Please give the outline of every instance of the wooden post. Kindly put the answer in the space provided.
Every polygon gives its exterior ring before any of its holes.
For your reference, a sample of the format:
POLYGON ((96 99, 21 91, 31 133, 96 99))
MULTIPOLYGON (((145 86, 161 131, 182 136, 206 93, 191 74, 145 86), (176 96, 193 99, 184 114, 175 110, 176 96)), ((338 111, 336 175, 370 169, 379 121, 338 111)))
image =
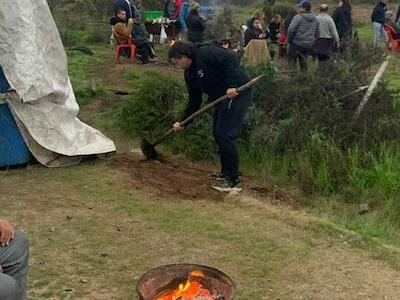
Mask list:
POLYGON ((389 54, 381 65, 373 79, 366 93, 358 107, 355 114, 355 119, 359 119, 358 118, 363 110, 368 101, 377 85, 384 72, 388 65, 390 56, 389 54))

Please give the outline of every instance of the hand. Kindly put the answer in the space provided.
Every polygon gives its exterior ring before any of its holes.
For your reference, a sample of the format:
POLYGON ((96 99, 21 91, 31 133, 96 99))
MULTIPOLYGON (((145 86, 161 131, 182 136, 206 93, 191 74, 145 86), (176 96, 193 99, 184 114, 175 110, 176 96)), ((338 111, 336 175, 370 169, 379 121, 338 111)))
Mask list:
POLYGON ((265 39, 267 35, 265 34, 267 33, 263 33, 259 35, 260 40, 261 39, 265 39))
POLYGON ((173 124, 173 130, 177 133, 178 133, 184 130, 186 128, 183 126, 181 126, 180 122, 177 122, 173 124))
POLYGON ((336 43, 336 48, 340 48, 341 46, 339 41, 337 42, 336 43))
POLYGON ((276 36, 278 39, 281 37, 281 33, 277 33, 276 36))
POLYGON ((239 95, 236 88, 229 88, 226 93, 230 99, 232 99, 239 95))
POLYGON ((135 21, 131 18, 129 18, 128 21, 129 24, 133 24, 134 22, 135 21))
POLYGON ((15 238, 15 234, 13 226, 11 224, 4 220, 0 220, 0 242, 1 246, 5 247, 9 245, 11 241, 15 238))
POLYGON ((0 266, 0 273, 3 273, 3 269, 1 265, 0 266))

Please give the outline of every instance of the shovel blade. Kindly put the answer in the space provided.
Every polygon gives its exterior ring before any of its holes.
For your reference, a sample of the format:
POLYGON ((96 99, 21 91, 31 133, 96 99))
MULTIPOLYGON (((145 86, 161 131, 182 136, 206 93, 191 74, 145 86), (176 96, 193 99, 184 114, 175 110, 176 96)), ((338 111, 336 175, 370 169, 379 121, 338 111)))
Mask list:
POLYGON ((157 158, 159 156, 156 150, 154 145, 153 145, 148 141, 146 139, 142 139, 141 142, 141 148, 142 152, 146 157, 149 160, 153 160, 157 158))

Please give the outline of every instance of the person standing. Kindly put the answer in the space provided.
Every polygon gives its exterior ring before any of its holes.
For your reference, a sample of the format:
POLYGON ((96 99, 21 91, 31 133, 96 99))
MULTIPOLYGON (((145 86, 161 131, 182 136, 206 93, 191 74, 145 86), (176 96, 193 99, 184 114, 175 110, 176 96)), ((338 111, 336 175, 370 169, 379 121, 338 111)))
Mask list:
POLYGON ((384 38, 386 44, 388 44, 388 38, 386 32, 384 28, 384 25, 386 17, 385 14, 387 9, 386 6, 387 0, 379 0, 379 1, 375 7, 371 16, 371 20, 373 25, 374 35, 374 44, 375 48, 380 48, 382 37, 384 38))
POLYGON ((319 36, 319 25, 317 20, 315 16, 311 11, 311 4, 306 0, 304 0, 298 4, 298 13, 292 20, 289 26, 288 31, 287 40, 289 47, 289 58, 295 65, 298 59, 302 70, 307 68, 306 58, 310 55, 312 55, 312 48, 315 41, 319 36))
POLYGON ((327 4, 321 4, 320 9, 320 14, 316 17, 318 21, 319 25, 319 38, 315 42, 313 47, 313 51, 317 56, 320 62, 325 61, 329 59, 334 49, 339 47, 339 35, 332 17, 328 13, 328 9, 329 9, 327 4))
POLYGON ((279 14, 275 14, 272 19, 269 25, 269 31, 271 42, 276 44, 279 40, 281 32, 281 25, 282 19, 280 15, 279 14))
POLYGON ((338 6, 335 10, 332 16, 333 19, 335 23, 339 36, 340 39, 342 43, 345 41, 350 39, 352 35, 352 8, 350 2, 347 0, 340 0, 338 6))
POLYGON ((203 19, 200 15, 198 11, 200 5, 196 3, 197 5, 193 6, 191 11, 187 19, 186 18, 187 34, 187 38, 189 42, 196 43, 202 43, 204 38, 203 37, 203 33, 205 29, 205 24, 203 19))
MULTIPOLYGON (((169 50, 169 58, 175 66, 185 71, 185 81, 187 86, 189 98, 184 114, 183 118, 188 117, 199 109, 202 103, 203 97, 203 93, 207 94, 209 101, 214 101, 222 96, 227 95, 230 99, 219 104, 215 107, 213 115, 213 136, 218 146, 221 164, 221 173, 211 177, 218 181, 212 186, 215 190, 226 192, 240 190, 239 169, 239 153, 237 145, 237 141, 242 127, 245 115, 253 99, 252 88, 239 94, 238 95, 237 88, 249 82, 249 77, 240 66, 240 62, 237 56, 233 51, 212 45, 207 44, 197 45, 186 42, 177 42, 169 50)), ((176 132, 184 130, 180 123, 176 122, 173 127, 176 132)))
POLYGON ((27 289, 26 291, 28 273, 29 257, 29 248, 27 239, 24 233, 19 231, 15 231, 13 226, 5 220, 0 219, 0 299, 9 300, 27 300, 27 289))
POLYGON ((180 12, 178 22, 179 20, 180 34, 184 39, 187 32, 186 19, 188 18, 190 11, 190 7, 193 1, 191 0, 183 0, 183 1, 180 12))

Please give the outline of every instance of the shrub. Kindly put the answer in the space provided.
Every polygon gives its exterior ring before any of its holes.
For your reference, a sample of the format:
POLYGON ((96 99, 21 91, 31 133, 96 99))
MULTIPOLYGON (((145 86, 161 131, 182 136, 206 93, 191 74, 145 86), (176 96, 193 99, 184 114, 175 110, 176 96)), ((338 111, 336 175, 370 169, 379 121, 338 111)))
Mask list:
POLYGON ((155 138, 171 126, 172 122, 176 120, 177 114, 175 110, 175 106, 177 102, 181 101, 184 95, 182 85, 178 82, 167 77, 153 72, 151 76, 145 77, 140 83, 138 91, 125 102, 122 105, 116 117, 118 126, 127 133, 137 136, 151 138, 155 138))

